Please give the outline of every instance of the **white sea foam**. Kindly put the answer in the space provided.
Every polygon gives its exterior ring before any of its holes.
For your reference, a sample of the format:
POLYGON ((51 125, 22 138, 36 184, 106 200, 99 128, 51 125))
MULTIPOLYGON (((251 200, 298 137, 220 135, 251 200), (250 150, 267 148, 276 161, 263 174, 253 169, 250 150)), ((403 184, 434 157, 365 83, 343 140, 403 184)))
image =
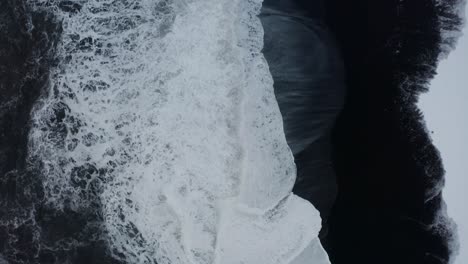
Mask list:
MULTIPOLYGON (((285 139, 280 113, 273 92, 273 82, 261 50, 263 46, 263 30, 257 16, 262 1, 256 0, 81 0, 82 10, 75 14, 61 13, 53 1, 35 1, 36 7, 54 10, 63 20, 63 36, 59 49, 60 64, 52 74, 50 91, 35 107, 33 128, 30 137, 30 154, 44 162, 45 188, 49 203, 60 208, 66 206, 76 210, 88 206, 90 193, 97 195, 101 203, 109 242, 115 255, 129 263, 185 264, 190 263, 231 263, 262 264, 289 263, 306 249, 317 250, 310 243, 320 243, 316 239, 320 226, 320 217, 312 205, 291 193, 296 173, 293 158, 285 139)), ((327 259, 321 258, 317 263, 328 263, 327 259)))

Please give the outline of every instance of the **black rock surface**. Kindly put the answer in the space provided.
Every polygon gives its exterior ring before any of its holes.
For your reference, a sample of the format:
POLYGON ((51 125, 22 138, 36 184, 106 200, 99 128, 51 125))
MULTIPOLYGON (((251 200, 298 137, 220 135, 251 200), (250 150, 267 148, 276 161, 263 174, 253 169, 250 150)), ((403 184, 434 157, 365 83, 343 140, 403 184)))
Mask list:
POLYGON ((275 81, 275 90, 283 117, 287 140, 294 152, 298 170, 295 192, 315 204, 327 220, 329 232, 321 237, 333 263, 447 263, 456 243, 454 224, 447 216, 441 192, 444 181, 444 171, 438 151, 432 144, 416 102, 420 93, 426 91, 436 69, 439 58, 455 45, 455 34, 444 34, 459 31, 461 20, 457 14, 461 1, 406 1, 402 0, 380 1, 354 1, 340 0, 318 1, 292 0, 265 0, 262 19, 265 29, 265 54, 275 81), (345 105, 333 129, 332 141, 309 139, 327 134, 341 103, 343 92, 339 88, 343 79, 339 63, 341 55, 344 61, 346 93, 345 105), (333 169, 321 170, 315 163, 328 163, 330 152, 337 178, 338 196, 328 219, 329 207, 336 193, 334 186, 333 169), (326 70, 331 76, 320 78, 322 65, 336 65, 326 70), (337 39, 339 50, 328 40, 337 39), (304 80, 322 80, 308 83, 304 80), (294 81, 285 82, 289 78, 294 81))
POLYGON ((454 240, 453 224, 446 214, 441 195, 444 178, 444 169, 438 152, 431 142, 420 111, 416 106, 418 95, 428 89, 429 82, 434 76, 439 57, 447 46, 453 46, 454 39, 443 39, 443 30, 458 30, 460 19, 456 14, 457 1, 352 1, 332 0, 327 2, 327 21, 339 42, 346 67, 348 94, 345 106, 334 130, 333 145, 334 162, 338 177, 339 195, 329 221, 330 231, 326 243, 332 263, 448 263, 454 240))

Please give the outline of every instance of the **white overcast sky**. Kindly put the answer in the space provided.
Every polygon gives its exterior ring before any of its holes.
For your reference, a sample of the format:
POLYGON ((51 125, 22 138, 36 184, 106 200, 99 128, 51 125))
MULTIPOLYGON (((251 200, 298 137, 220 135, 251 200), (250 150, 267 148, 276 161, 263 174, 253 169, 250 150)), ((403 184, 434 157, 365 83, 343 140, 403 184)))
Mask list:
POLYGON ((457 222, 460 241, 460 251, 453 264, 468 264, 468 138, 468 33, 468 29, 464 27, 464 36, 460 38, 456 49, 450 53, 449 57, 439 64, 438 73, 433 81, 429 92, 421 96, 419 105, 424 114, 428 129, 433 132, 432 136, 433 142, 441 153, 446 171, 446 186, 443 192, 443 196, 447 204, 449 216, 457 222))

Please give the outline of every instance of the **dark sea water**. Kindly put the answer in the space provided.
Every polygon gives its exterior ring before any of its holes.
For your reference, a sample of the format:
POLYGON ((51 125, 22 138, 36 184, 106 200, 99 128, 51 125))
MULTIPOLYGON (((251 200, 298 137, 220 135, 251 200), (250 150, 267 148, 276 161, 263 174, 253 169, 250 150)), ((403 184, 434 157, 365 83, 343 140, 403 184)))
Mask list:
MULTIPOLYGON (((438 152, 431 142, 416 103, 419 94, 427 90, 428 82, 434 75, 439 57, 455 44, 455 39, 443 37, 445 32, 458 31, 461 21, 454 9, 461 0, 426 1, 418 0, 365 1, 333 0, 324 1, 282 0, 266 0, 260 16, 265 30, 264 53, 275 81, 274 88, 283 118, 286 138, 293 152, 299 175, 293 192, 313 203, 322 215, 324 227, 320 237, 333 263, 358 263, 447 264, 456 239, 454 224, 446 215, 441 193, 444 179, 444 169, 438 152)), ((99 197, 100 187, 94 185, 86 195, 89 206, 75 210, 50 206, 44 199, 44 165, 38 157, 28 157, 28 135, 32 126, 31 113, 34 105, 47 91, 51 69, 57 66, 56 45, 62 36, 62 25, 45 4, 43 9, 32 10, 24 1, 3 0, 0 11, 0 263, 61 263, 123 263, 112 256, 103 222, 99 197)), ((68 106, 57 104, 46 128, 54 132, 52 141, 62 142, 67 129, 62 122, 68 106)), ((106 173, 92 166, 76 168, 70 180, 106 173)), ((58 8, 72 15, 80 11, 82 1, 59 1, 58 8)), ((86 49, 86 41, 77 46, 86 49)), ((136 241, 140 237, 135 230, 136 241)))
MULTIPOLYGON (((42 181, 46 176, 40 173, 42 164, 39 160, 27 158, 28 134, 31 128, 31 113, 33 105, 47 90, 50 69, 57 64, 54 54, 57 41, 61 38, 61 24, 48 9, 32 11, 24 1, 2 1, 0 11, 0 129, 1 133, 0 152, 0 263, 63 263, 119 263, 108 257, 101 230, 98 201, 88 212, 81 211, 57 210, 46 205, 42 181)), ((65 109, 58 108, 47 126, 59 136, 65 129, 61 123, 65 109)), ((77 6, 68 1, 62 1, 60 7, 76 13, 77 6)))

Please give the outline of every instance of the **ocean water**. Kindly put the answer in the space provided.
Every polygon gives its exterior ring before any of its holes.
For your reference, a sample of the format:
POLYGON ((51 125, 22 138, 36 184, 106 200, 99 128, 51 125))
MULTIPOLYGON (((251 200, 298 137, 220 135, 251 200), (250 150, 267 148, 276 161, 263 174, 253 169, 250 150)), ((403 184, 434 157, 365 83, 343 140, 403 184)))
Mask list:
POLYGON ((321 7, 322 1, 308 1, 316 13, 307 13, 303 7, 296 1, 288 1, 268 0, 264 2, 260 17, 265 31, 265 43, 263 51, 268 62, 273 79, 275 93, 281 112, 286 139, 293 153, 297 167, 297 177, 293 192, 308 200, 320 211, 322 222, 326 222, 337 194, 337 187, 336 178, 332 163, 332 154, 331 135, 335 122, 343 107, 346 95, 344 64, 336 41, 322 18, 324 11, 321 7))
POLYGON ((152 1, 148 0, 4 0, 0 9, 0 212, 0 263, 79 263, 102 264, 144 263, 310 263, 329 263, 323 242, 332 263, 428 263, 447 264, 456 249, 455 225, 446 214, 441 194, 444 178, 444 168, 415 103, 435 72, 438 60, 453 48, 462 22, 456 8, 463 0, 424 1, 270 0, 261 1, 195 0, 152 1))
POLYGON ((291 263, 297 256, 321 251, 316 260, 327 264, 328 259, 316 238, 320 229, 319 212, 308 202, 291 193, 296 177, 296 168, 284 135, 281 115, 274 95, 273 82, 268 66, 261 52, 263 45, 263 28, 257 16, 261 6, 261 1, 132 1, 29 1, 32 12, 52 13, 62 27, 55 54, 56 64, 50 67, 49 81, 33 107, 27 143, 27 162, 29 171, 35 171, 40 182, 41 202, 28 213, 36 214, 35 208, 39 207, 43 215, 35 225, 36 261, 47 248, 47 261, 80 262, 94 251, 105 262, 143 263, 291 263))

